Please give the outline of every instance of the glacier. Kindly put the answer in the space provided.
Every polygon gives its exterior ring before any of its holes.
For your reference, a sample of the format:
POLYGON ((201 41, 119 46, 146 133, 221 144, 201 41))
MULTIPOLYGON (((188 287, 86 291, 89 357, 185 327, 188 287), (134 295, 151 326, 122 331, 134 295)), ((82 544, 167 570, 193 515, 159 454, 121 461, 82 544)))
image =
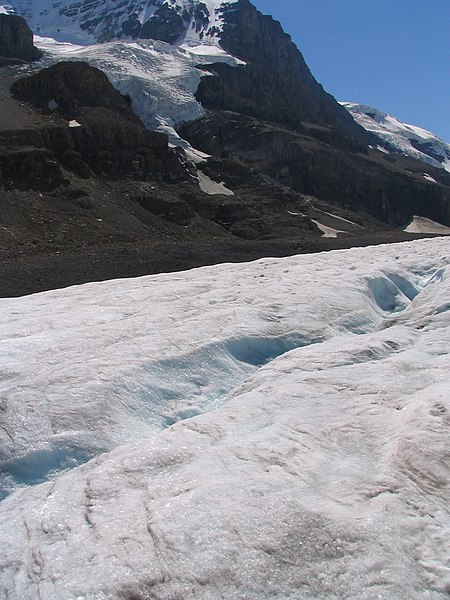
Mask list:
POLYGON ((194 42, 175 46, 162 42, 151 40, 142 40, 134 42, 117 41, 86 46, 65 42, 58 42, 52 38, 35 36, 35 45, 45 53, 38 68, 52 65, 62 60, 75 61, 85 61, 103 71, 116 89, 131 98, 133 110, 142 121, 147 128, 167 134, 172 145, 184 148, 190 158, 202 159, 202 152, 192 150, 190 145, 177 134, 175 127, 185 122, 200 118, 206 112, 194 96, 202 76, 213 76, 209 72, 201 70, 201 66, 213 62, 223 62, 232 66, 237 66, 243 62, 228 54, 217 45, 194 42))
MULTIPOLYGON (((369 106, 350 102, 340 102, 357 122, 367 130, 373 133, 379 138, 382 145, 380 149, 407 155, 431 165, 436 168, 444 169, 450 173, 450 145, 431 132, 422 128, 402 122, 395 117, 369 106)), ((424 173, 424 178, 436 183, 428 174, 424 173)))
POLYGON ((184 272, 89 284, 1 301, 0 431, 3 499, 0 503, 0 597, 18 599, 251 599, 444 600, 450 591, 449 539, 450 283, 450 239, 436 238, 405 243, 202 268, 184 272))

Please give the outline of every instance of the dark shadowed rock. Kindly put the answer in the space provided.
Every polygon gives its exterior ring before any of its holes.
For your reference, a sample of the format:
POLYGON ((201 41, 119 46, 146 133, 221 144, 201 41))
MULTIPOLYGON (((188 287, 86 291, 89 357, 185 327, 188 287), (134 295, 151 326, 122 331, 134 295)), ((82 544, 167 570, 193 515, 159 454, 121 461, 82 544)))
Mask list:
POLYGON ((43 69, 31 76, 20 79, 13 84, 11 92, 16 99, 28 102, 42 110, 50 112, 55 110, 65 117, 70 118, 76 117, 82 107, 102 107, 138 123, 137 117, 132 112, 129 100, 123 96, 113 87, 104 73, 100 70, 91 66, 84 62, 61 62, 49 68, 43 69))
POLYGON ((41 53, 33 44, 33 34, 26 22, 22 17, 15 15, 0 14, 0 64, 9 64, 15 60, 30 62, 36 60, 41 57, 41 53))
POLYGON ((298 130, 303 130, 305 123, 319 124, 328 130, 329 139, 347 147, 363 150, 371 138, 336 101, 332 96, 326 93, 313 77, 300 52, 278 22, 271 17, 262 15, 248 0, 240 0, 236 3, 222 8, 224 23, 219 44, 229 53, 242 59, 247 65, 236 68, 221 64, 213 64, 210 69, 216 76, 203 78, 198 89, 197 98, 206 108, 230 110, 272 122, 282 123, 298 130))
POLYGON ((177 41, 185 31, 185 22, 182 16, 173 8, 165 4, 156 10, 155 14, 143 26, 138 37, 145 39, 153 39, 166 42, 171 44, 177 41))
MULTIPOLYGON (((423 178, 423 163, 404 157, 396 157, 373 150, 361 153, 350 152, 342 148, 313 136, 310 130, 302 132, 291 130, 237 113, 219 111, 210 113, 203 118, 180 128, 181 135, 190 141, 193 146, 216 157, 230 159, 262 173, 297 192, 316 197, 353 211, 364 211, 378 219, 394 226, 405 224, 416 214, 421 215, 450 226, 450 175, 434 168, 433 175, 439 183, 431 184, 423 178)), ((427 165, 428 170, 433 168, 427 165)))
POLYGON ((188 27, 192 26, 201 37, 214 34, 213 28, 209 27, 210 21, 210 14, 208 8, 204 2, 188 4, 182 7, 176 5, 164 4, 158 7, 153 15, 140 27, 136 27, 136 24, 131 23, 126 26, 130 34, 143 39, 153 39, 166 42, 172 44, 183 38, 186 33, 188 27))
POLYGON ((23 110, 28 113, 35 106, 39 126, 29 127, 18 126, 0 131, 0 185, 26 190, 53 190, 69 179, 72 174, 85 180, 94 174, 99 177, 113 179, 123 178, 144 181, 150 178, 163 178, 168 181, 181 181, 189 176, 175 151, 169 148, 167 135, 147 130, 132 111, 128 100, 115 90, 103 72, 82 62, 62 62, 28 77, 18 79, 10 88, 15 99, 28 103, 23 110))

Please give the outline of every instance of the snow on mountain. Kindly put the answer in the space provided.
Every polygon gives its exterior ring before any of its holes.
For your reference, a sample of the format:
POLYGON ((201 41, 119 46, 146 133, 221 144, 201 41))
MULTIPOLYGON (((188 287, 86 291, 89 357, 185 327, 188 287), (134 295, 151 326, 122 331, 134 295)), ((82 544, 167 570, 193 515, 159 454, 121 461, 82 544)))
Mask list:
POLYGON ((91 284, 19 298, 1 300, 1 461, 3 491, 10 496, 0 502, 0 596, 16 600, 168 598, 198 599, 267 598, 367 600, 447 599, 450 582, 448 567, 449 507, 448 415, 450 410, 450 239, 440 239, 203 268, 191 271, 91 284))
POLYGON ((121 41, 83 46, 58 42, 50 38, 35 36, 35 43, 44 53, 44 57, 39 66, 48 66, 62 60, 82 60, 104 71, 117 90, 131 98, 134 111, 148 128, 166 133, 174 145, 181 146, 189 151, 190 146, 175 133, 174 126, 198 118, 204 114, 204 110, 194 97, 202 76, 213 76, 209 73, 198 69, 198 65, 214 62, 223 62, 235 66, 242 62, 227 54, 219 46, 196 43, 192 46, 186 42, 183 46, 172 46, 166 43, 150 40, 141 40, 134 42, 125 42, 121 41))
POLYGON ((154 23, 158 21, 175 32, 175 40, 180 41, 202 40, 217 44, 222 22, 220 9, 223 4, 232 4, 234 0, 159 0, 129 0, 125 2, 118 0, 54 0, 14 0, 14 7, 18 13, 26 19, 35 33, 67 42, 87 44, 118 39, 132 39, 138 37, 147 37, 146 32, 151 31, 154 23))
POLYGON ((375 134, 380 138, 380 142, 384 148, 397 153, 402 153, 427 163, 437 168, 442 168, 450 172, 450 145, 432 133, 419 127, 403 123, 396 118, 371 107, 364 105, 347 102, 340 103, 350 112, 355 120, 367 130, 375 134))
POLYGON ((15 12, 12 6, 10 5, 0 5, 0 14, 15 14, 15 12))

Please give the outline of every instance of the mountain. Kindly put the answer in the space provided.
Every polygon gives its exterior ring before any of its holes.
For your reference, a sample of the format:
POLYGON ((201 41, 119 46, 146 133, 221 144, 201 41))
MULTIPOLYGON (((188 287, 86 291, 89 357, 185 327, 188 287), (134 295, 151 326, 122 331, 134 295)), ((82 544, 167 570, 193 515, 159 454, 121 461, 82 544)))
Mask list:
POLYGON ((368 131, 376 135, 381 146, 390 152, 404 154, 429 164, 437 168, 443 168, 450 173, 450 145, 429 131, 413 125, 403 123, 395 117, 368 106, 343 101, 342 105, 348 110, 355 120, 368 131))
POLYGON ((130 0, 126 2, 120 0, 110 0, 106 3, 100 0, 41 0, 37 3, 33 0, 15 0, 14 9, 28 21, 35 32, 53 37, 61 41, 88 43, 109 41, 119 39, 152 38, 171 43, 183 40, 206 40, 216 43, 223 25, 222 6, 234 5, 238 1, 208 0, 130 0))
POLYGON ((83 598, 113 600, 150 599, 216 600, 277 598, 301 600, 448 599, 449 478, 448 435, 450 368, 450 239, 440 239, 203 268, 188 272, 98 283, 0 301, 2 362, 0 428, 0 597, 21 600, 83 598))
POLYGON ((450 223, 450 174, 413 158, 380 150, 380 143, 317 83, 299 50, 277 22, 261 13, 247 0, 232 2, 167 1, 163 2, 31 2, 17 1, 15 11, 30 19, 43 57, 34 65, 8 70, 0 80, 0 184, 3 191, 0 234, 2 295, 19 294, 101 278, 130 276, 221 262, 411 239, 419 228, 422 235, 444 230, 450 223), (71 81, 77 69, 69 63, 84 63, 79 72, 93 84, 93 93, 71 81), (124 98, 120 103, 100 79, 99 68, 124 98))
POLYGON ((151 39, 179 45, 197 43, 220 46, 227 52, 249 63, 237 71, 221 64, 218 78, 203 78, 198 94, 200 102, 206 106, 242 111, 251 116, 278 121, 299 128, 305 122, 329 124, 339 132, 343 128, 347 137, 367 141, 367 137, 335 100, 324 91, 311 74, 301 54, 277 22, 270 17, 261 15, 248 0, 226 2, 219 0, 157 0, 124 2, 120 0, 107 2, 46 0, 45 4, 26 0, 17 0, 15 6, 20 15, 26 18, 36 33, 62 41, 89 44, 120 39, 151 39))
MULTIPOLYGON (((386 149, 317 83, 291 39, 271 17, 263 16, 248 2, 98 0, 18 0, 14 10, 30 18, 42 56, 38 61, 0 67, 0 593, 1 599, 170 600, 294 599, 301 600, 448 599, 450 584, 448 565, 448 489, 450 237, 450 174, 425 162, 386 149)), ((6 7, 0 16, 11 32, 18 16, 6 7)))
POLYGON ((33 44, 33 34, 26 22, 22 17, 15 15, 9 14, 5 7, 1 7, 5 10, 0 12, 0 66, 4 66, 24 62, 30 62, 36 60, 41 57, 41 53, 33 44))

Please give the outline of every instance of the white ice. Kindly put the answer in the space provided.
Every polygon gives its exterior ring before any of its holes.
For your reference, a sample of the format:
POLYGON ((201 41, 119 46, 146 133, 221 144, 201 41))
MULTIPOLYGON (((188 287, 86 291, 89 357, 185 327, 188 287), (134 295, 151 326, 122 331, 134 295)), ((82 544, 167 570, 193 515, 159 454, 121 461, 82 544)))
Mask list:
POLYGON ((203 268, 186 272, 91 284, 14 299, 0 299, 1 365, 1 461, 6 497, 0 504, 0 597, 16 600, 230 599, 361 600, 445 600, 450 590, 449 538, 450 284, 450 238, 438 238, 408 243, 203 268))
MULTIPOLYGON (((437 168, 445 169, 450 172, 450 145, 431 132, 419 127, 404 123, 395 117, 369 106, 347 102, 340 102, 359 124, 369 131, 377 135, 382 141, 387 143, 398 152, 423 161, 437 168)), ((382 151, 381 147, 377 148, 382 151)))
POLYGON ((0 5, 0 14, 14 14, 14 10, 12 6, 10 5, 6 5, 0 5))

